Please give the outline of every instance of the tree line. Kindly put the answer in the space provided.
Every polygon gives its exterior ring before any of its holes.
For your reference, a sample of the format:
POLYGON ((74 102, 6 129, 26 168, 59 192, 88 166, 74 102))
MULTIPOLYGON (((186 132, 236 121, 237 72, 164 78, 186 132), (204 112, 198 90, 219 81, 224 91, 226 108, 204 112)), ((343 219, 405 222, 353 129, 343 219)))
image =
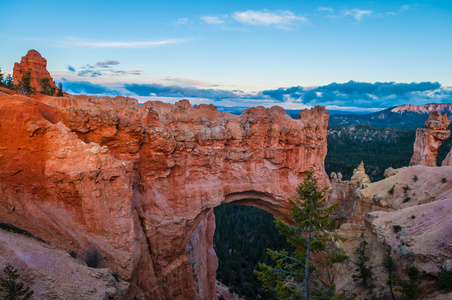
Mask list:
POLYGON ((39 93, 40 94, 48 95, 53 96, 56 94, 57 97, 64 97, 62 83, 58 83, 58 88, 54 81, 52 86, 50 78, 44 77, 40 79, 39 88, 39 92, 31 85, 32 79, 31 68, 26 72, 18 82, 18 84, 14 84, 14 78, 9 74, 5 77, 0 67, 0 87, 4 87, 11 90, 27 96, 39 93))

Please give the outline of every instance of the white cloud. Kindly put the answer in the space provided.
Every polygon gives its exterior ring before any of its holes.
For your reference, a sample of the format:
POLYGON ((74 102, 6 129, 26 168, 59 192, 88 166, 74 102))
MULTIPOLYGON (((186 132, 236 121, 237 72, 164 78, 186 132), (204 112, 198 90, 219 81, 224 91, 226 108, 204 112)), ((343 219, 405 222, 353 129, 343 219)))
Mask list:
POLYGON ((332 7, 318 7, 318 9, 316 10, 324 12, 328 12, 332 13, 334 11, 332 7))
POLYGON ((108 48, 142 48, 160 46, 171 44, 175 44, 180 43, 188 41, 184 39, 172 39, 156 41, 95 41, 87 40, 76 38, 71 38, 67 41, 61 42, 61 45, 65 46, 82 47, 108 48))
POLYGON ((292 25, 296 23, 304 23, 309 20, 305 17, 296 15, 292 12, 287 10, 281 11, 271 11, 267 10, 259 11, 248 10, 246 11, 233 13, 232 18, 238 22, 245 24, 260 26, 277 25, 292 25))
POLYGON ((219 17, 213 16, 205 16, 201 17, 201 19, 204 23, 211 24, 224 24, 224 20, 220 19, 219 17))
POLYGON ((402 12, 403 10, 407 10, 411 7, 408 5, 402 5, 401 8, 402 12))
POLYGON ((212 84, 212 82, 207 81, 203 80, 188 78, 175 77, 169 76, 167 76, 161 80, 168 82, 169 82, 183 86, 192 86, 196 87, 211 86, 212 84))
POLYGON ((358 21, 360 21, 363 17, 367 15, 370 15, 374 12, 371 10, 363 10, 355 8, 356 9, 349 10, 345 10, 343 13, 343 15, 347 16, 351 16, 357 20, 358 21))
POLYGON ((188 23, 188 18, 184 18, 186 17, 177 19, 176 24, 177 25, 184 25, 188 23))

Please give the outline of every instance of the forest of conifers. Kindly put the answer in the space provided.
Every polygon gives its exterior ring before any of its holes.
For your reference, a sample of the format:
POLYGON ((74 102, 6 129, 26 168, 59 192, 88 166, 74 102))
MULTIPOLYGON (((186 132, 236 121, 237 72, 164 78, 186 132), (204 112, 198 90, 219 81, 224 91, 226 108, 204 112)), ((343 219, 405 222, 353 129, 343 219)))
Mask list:
MULTIPOLYGON (((274 224, 272 215, 262 210, 252 207, 228 204, 220 206, 215 208, 216 228, 214 239, 214 245, 219 261, 219 267, 217 271, 217 279, 230 287, 230 290, 247 299, 275 299, 273 294, 264 292, 260 283, 253 274, 253 270, 258 269, 258 262, 263 262, 267 264, 271 261, 266 253, 266 247, 274 250, 283 249, 290 250, 290 246, 278 232, 274 224)), ((385 169, 391 167, 396 168, 407 166, 413 153, 413 146, 415 138, 415 130, 398 130, 390 128, 374 128, 368 125, 354 125, 350 126, 333 126, 328 128, 328 151, 325 161, 326 174, 333 172, 341 172, 344 176, 344 180, 350 179, 354 168, 364 161, 366 172, 373 181, 381 180, 385 169)), ((438 166, 450 150, 452 143, 452 138, 448 138, 440 147, 438 153, 438 166)))

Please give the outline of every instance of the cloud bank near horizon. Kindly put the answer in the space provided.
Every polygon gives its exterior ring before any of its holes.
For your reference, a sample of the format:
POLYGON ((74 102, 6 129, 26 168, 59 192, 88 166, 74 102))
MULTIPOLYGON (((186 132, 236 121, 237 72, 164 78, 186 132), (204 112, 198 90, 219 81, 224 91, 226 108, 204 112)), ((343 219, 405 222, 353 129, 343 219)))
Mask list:
POLYGON ((320 105, 337 109, 346 108, 350 110, 377 110, 405 104, 452 103, 452 87, 443 86, 437 82, 404 83, 388 82, 378 82, 372 83, 351 81, 344 83, 333 83, 312 88, 297 86, 260 91, 256 93, 247 93, 238 90, 204 89, 193 87, 185 87, 177 85, 165 85, 153 83, 149 84, 120 84, 110 87, 99 84, 94 84, 87 81, 69 81, 63 80, 64 87, 68 92, 77 94, 82 93, 101 95, 118 95, 137 96, 151 100, 157 97, 176 98, 180 99, 185 98, 206 99, 218 106, 253 106, 262 105, 266 106, 279 105, 287 108, 306 107, 320 105))
POLYGON ((385 108, 409 103, 414 104, 423 104, 431 102, 441 103, 452 102, 452 89, 442 86, 437 82, 404 83, 386 82, 377 82, 373 83, 350 81, 346 83, 333 83, 326 85, 308 89, 300 86, 261 91, 260 95, 269 97, 282 102, 298 102, 310 106, 320 105, 329 106, 351 106, 365 108, 385 108))

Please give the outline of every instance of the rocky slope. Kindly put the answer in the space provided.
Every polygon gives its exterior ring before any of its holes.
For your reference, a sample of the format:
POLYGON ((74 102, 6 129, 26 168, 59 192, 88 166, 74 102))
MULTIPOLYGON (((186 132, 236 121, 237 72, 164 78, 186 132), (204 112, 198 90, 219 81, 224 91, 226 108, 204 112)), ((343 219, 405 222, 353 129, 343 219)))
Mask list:
MULTIPOLYGON (((123 281, 119 282, 111 270, 104 268, 93 269, 88 267, 78 259, 71 257, 68 253, 43 242, 22 236, 16 233, 11 233, 0 229, 0 261, 3 268, 3 263, 9 263, 15 267, 20 275, 20 280, 27 283, 31 290, 34 291, 33 299, 109 299, 123 299, 128 289, 128 283, 123 281)), ((0 277, 4 278, 3 273, 0 277)))
POLYGON ((402 277, 406 276, 404 271, 408 266, 415 265, 421 272, 423 278, 421 285, 424 295, 435 292, 432 286, 442 268, 446 268, 452 257, 452 237, 450 233, 452 205, 452 172, 451 166, 445 167, 415 166, 399 170, 396 174, 381 181, 368 184, 363 188, 354 189, 355 193, 351 197, 342 199, 341 206, 347 221, 341 225, 339 232, 349 240, 341 244, 351 259, 337 269, 337 285, 340 290, 345 290, 350 295, 354 293, 358 295, 358 299, 370 298, 373 293, 380 299, 389 296, 389 289, 386 283, 387 275, 383 267, 382 262, 386 254, 390 252, 398 267, 398 274, 402 277), (364 234, 366 240, 369 244, 366 249, 366 255, 371 258, 367 265, 372 267, 373 273, 372 289, 366 289, 354 283, 350 275, 356 273, 354 264, 357 258, 355 252, 360 244, 360 234, 364 234), (401 230, 397 232, 393 226, 400 226, 401 230), (418 180, 412 180, 416 175, 418 180), (441 179, 446 178, 446 183, 441 179))
MULTIPOLYGON (((450 269, 452 254, 452 237, 450 233, 452 205, 452 170, 450 166, 432 167, 430 161, 436 162, 436 152, 431 150, 428 155, 432 159, 419 161, 418 165, 397 169, 388 169, 385 173, 386 179, 372 183, 368 182, 363 165, 354 172, 355 181, 343 181, 341 174, 332 173, 332 191, 328 203, 339 203, 339 208, 335 215, 341 224, 339 232, 349 240, 341 244, 351 259, 337 268, 336 282, 338 289, 346 291, 348 295, 355 294, 361 299, 369 298, 373 295, 379 298, 389 297, 390 292, 387 283, 387 274, 383 267, 383 260, 388 253, 392 255, 398 267, 398 277, 406 277, 405 270, 410 266, 416 266, 422 273, 421 287, 424 299, 443 299, 434 292, 432 285, 442 269, 450 269), (369 244, 366 255, 371 258, 367 265, 373 269, 372 288, 365 288, 354 283, 350 274, 356 273, 355 263, 357 259, 355 252, 359 245, 361 233, 369 244)), ((427 131, 444 130, 449 124, 449 120, 434 111, 426 122, 427 131)), ((424 149, 438 148, 437 142, 432 139, 424 139, 418 135, 415 145, 422 144, 426 147, 415 147, 412 161, 419 157, 426 157, 424 149)))
MULTIPOLYGON (((148 102, 141 107, 135 99, 120 97, 115 98, 78 96, 64 98, 42 97, 38 100, 16 95, 11 96, 1 95, 0 100, 0 137, 2 141, 0 155, 0 220, 28 231, 59 249, 75 251, 82 257, 86 249, 97 248, 104 257, 105 266, 118 273, 120 281, 129 283, 124 298, 157 299, 204 299, 213 295, 215 258, 211 250, 211 241, 195 242, 200 237, 212 237, 210 209, 223 203, 235 202, 260 207, 288 221, 288 197, 293 197, 296 185, 301 181, 306 170, 314 167, 322 185, 328 185, 329 181, 323 168, 323 161, 326 154, 326 134, 328 113, 321 107, 301 111, 298 120, 292 120, 279 106, 268 109, 261 107, 249 109, 238 116, 220 112, 213 106, 203 105, 192 107, 186 99, 173 105, 160 102, 148 102), (195 247, 190 255, 196 263, 193 267, 185 251, 187 242, 202 246, 195 247), (204 225, 195 231, 202 220, 204 225)), ((28 283, 38 286, 44 283, 35 278, 28 283)))

